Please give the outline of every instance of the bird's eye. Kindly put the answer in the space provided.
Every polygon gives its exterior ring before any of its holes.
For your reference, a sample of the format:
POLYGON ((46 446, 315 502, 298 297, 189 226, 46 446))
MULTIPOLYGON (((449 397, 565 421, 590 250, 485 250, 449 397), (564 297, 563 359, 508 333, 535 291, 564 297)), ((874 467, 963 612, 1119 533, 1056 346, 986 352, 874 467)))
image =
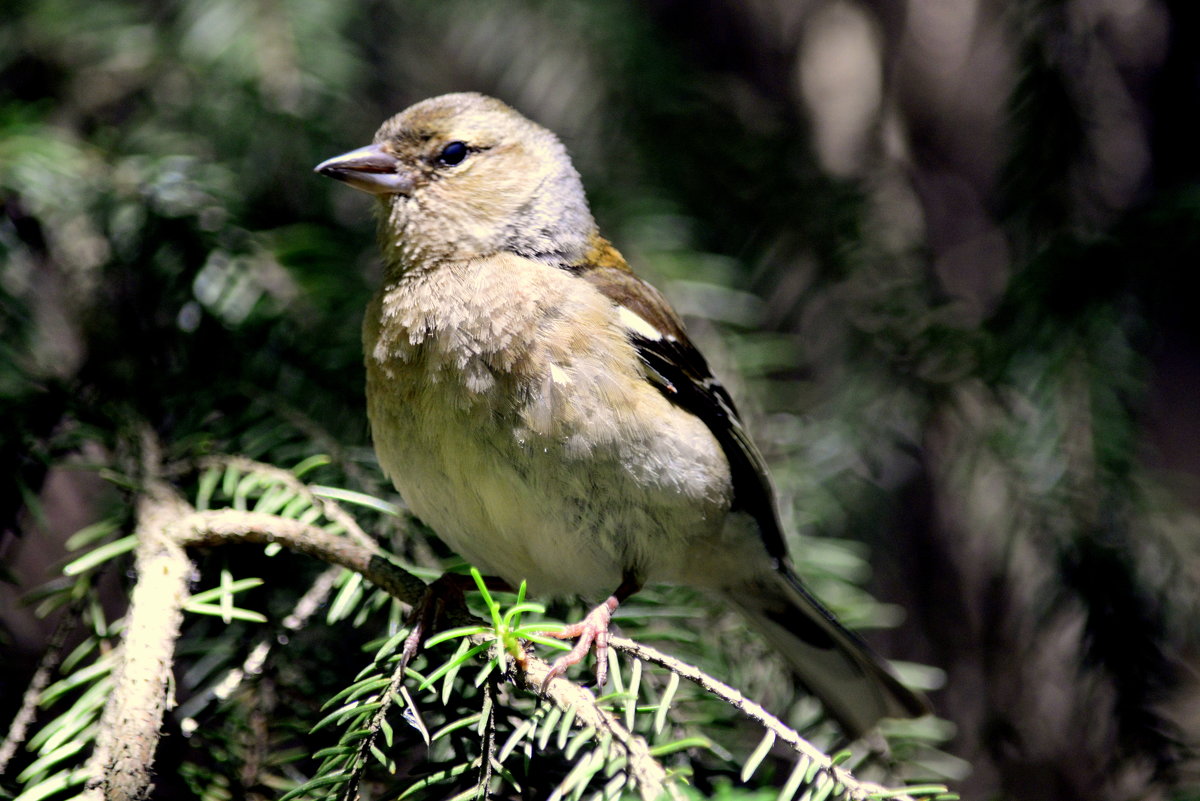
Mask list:
POLYGON ((455 141, 446 145, 442 150, 438 157, 439 162, 444 165, 450 166, 458 164, 464 160, 468 154, 469 150, 467 145, 460 141, 455 141))

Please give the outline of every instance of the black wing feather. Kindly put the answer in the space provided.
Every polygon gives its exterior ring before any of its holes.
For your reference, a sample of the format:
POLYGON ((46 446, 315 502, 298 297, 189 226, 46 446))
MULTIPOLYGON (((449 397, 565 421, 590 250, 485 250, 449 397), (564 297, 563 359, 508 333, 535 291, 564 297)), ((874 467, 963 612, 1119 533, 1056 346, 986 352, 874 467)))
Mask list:
POLYGON ((730 465, 733 488, 733 508, 750 514, 757 521, 767 552, 782 570, 786 560, 786 548, 779 521, 774 495, 765 462, 745 430, 732 399, 710 370, 704 358, 687 337, 679 317, 658 290, 635 275, 615 248, 597 235, 591 251, 580 263, 560 266, 586 281, 617 305, 635 314, 660 335, 652 338, 631 329, 627 334, 646 368, 647 379, 670 401, 703 421, 718 441, 730 465))
POLYGON ((630 338, 643 362, 656 378, 652 382, 667 399, 701 419, 713 434, 722 448, 730 465, 734 494, 732 508, 750 514, 758 523, 765 546, 770 556, 781 563, 786 556, 786 547, 777 514, 774 494, 764 460, 746 432, 732 399, 721 383, 712 375, 704 358, 689 341, 676 338, 651 340, 633 333, 630 338))

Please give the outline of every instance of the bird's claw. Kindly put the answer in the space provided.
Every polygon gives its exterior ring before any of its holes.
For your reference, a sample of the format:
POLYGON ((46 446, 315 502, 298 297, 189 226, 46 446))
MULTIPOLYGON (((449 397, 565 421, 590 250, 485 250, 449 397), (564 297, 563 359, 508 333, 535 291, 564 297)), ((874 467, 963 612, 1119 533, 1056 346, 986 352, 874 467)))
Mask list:
POLYGON ((427 587, 420 600, 413 608, 409 617, 410 633, 405 639, 400 658, 400 665, 403 670, 419 652, 428 634, 435 630, 439 619, 445 612, 448 605, 454 605, 466 609, 461 587, 455 577, 450 579, 443 575, 427 587))
POLYGON ((580 621, 548 635, 560 639, 578 638, 573 648, 554 662, 541 685, 543 694, 552 680, 564 674, 568 668, 582 661, 594 647, 596 655, 596 679, 598 688, 605 685, 607 677, 609 630, 612 615, 618 604, 616 597, 612 597, 591 611, 580 621))
MULTIPOLYGON (((444 574, 429 585, 409 615, 410 634, 406 637, 401 654, 401 668, 406 667, 415 655, 420 652, 426 638, 437 630, 440 621, 448 619, 454 622, 470 619, 464 596, 465 592, 477 588, 472 577, 456 574, 444 574)), ((486 576, 485 583, 489 589, 511 591, 509 585, 501 579, 486 576)))

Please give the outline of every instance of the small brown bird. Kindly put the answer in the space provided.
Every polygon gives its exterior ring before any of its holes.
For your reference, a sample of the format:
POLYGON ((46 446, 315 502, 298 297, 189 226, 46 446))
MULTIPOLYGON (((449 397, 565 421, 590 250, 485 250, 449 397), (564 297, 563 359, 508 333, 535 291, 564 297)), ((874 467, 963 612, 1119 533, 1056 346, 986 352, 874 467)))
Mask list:
POLYGON ((765 463, 744 429, 732 400, 686 335, 681 319, 657 290, 634 275, 619 252, 597 232, 579 176, 558 138, 497 100, 470 92, 426 99, 383 123, 371 145, 325 161, 315 171, 376 196, 386 276, 363 321, 368 409, 378 460, 410 508, 470 563, 515 585, 525 579, 532 593, 608 598, 568 633, 580 640, 555 671, 580 660, 595 643, 601 672, 609 619, 619 603, 648 582, 674 582, 707 589, 743 613, 788 659, 800 679, 852 737, 862 734, 884 717, 919 717, 928 706, 808 593, 790 569, 765 463))

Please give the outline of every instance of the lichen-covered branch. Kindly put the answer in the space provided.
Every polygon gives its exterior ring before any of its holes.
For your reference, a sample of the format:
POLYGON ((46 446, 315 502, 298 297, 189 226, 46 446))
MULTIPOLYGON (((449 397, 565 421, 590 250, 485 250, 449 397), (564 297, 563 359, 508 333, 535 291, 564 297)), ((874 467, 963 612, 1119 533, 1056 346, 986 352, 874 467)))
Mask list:
MULTIPOLYGON (((217 545, 237 542, 278 543, 286 547, 356 571, 388 593, 409 604, 418 602, 425 589, 425 584, 385 559, 378 548, 366 548, 341 536, 331 534, 318 527, 267 514, 222 510, 189 514, 175 525, 177 540, 184 545, 217 545)), ((645 799, 656 799, 665 790, 675 797, 675 787, 665 783, 665 770, 651 755, 644 739, 628 731, 613 715, 599 705, 591 692, 568 681, 556 680, 547 687, 546 698, 564 710, 573 709, 581 727, 593 726, 602 735, 609 735, 629 756, 629 771, 645 799)), ((537 657, 526 657, 514 677, 519 686, 537 694, 551 666, 537 657)))
MULTIPOLYGON (((426 584, 391 562, 375 544, 332 533, 314 525, 270 514, 229 510, 198 512, 166 491, 146 493, 139 505, 137 575, 115 688, 102 719, 87 789, 88 798, 143 799, 150 789, 150 770, 164 711, 171 705, 168 695, 170 669, 192 567, 184 552, 184 547, 255 543, 277 543, 289 549, 353 570, 391 595, 411 605, 419 602, 426 584)), ((574 710, 578 723, 612 739, 628 756, 628 769, 643 798, 652 801, 666 792, 674 799, 677 793, 643 739, 629 731, 598 704, 592 692, 562 679, 550 683, 545 696, 559 708, 574 710)), ((518 685, 537 694, 551 666, 544 661, 529 655, 513 674, 518 685)))
POLYGON ((353 570, 394 597, 411 605, 419 602, 426 588, 425 583, 386 558, 382 550, 372 542, 364 544, 347 537, 331 533, 317 526, 270 514, 232 510, 219 510, 191 513, 179 519, 173 527, 175 540, 182 546, 212 546, 237 543, 277 543, 289 549, 353 570))
POLYGON ((85 798, 109 801, 132 801, 146 797, 151 787, 150 772, 165 710, 173 704, 169 689, 173 656, 193 568, 182 548, 169 534, 172 524, 191 509, 168 488, 159 484, 144 493, 138 502, 136 568, 138 578, 132 593, 113 690, 101 719, 84 794, 85 798))
POLYGON ((145 797, 151 788, 150 772, 165 710, 173 704, 169 691, 173 655, 193 568, 183 549, 189 546, 252 542, 277 542, 289 548, 354 570, 399 599, 414 604, 424 590, 423 582, 385 559, 378 547, 287 518, 232 510, 196 512, 167 486, 156 482, 139 499, 137 520, 136 583, 133 590, 113 690, 100 721, 95 750, 89 762, 85 798, 112 801, 134 801, 145 797))
MULTIPOLYGON (((115 687, 101 721, 86 796, 124 801, 144 798, 150 789, 150 770, 164 712, 171 704, 168 690, 172 659, 192 569, 184 551, 186 547, 276 543, 289 549, 356 572, 392 596, 410 605, 419 603, 427 588, 423 582, 387 559, 386 554, 359 530, 359 536, 332 533, 319 526, 276 515, 234 510, 196 511, 163 484, 147 491, 139 502, 137 573, 115 687)), ((515 684, 573 715, 577 726, 594 729, 600 742, 611 742, 627 756, 626 772, 645 801, 682 797, 643 738, 630 731, 585 688, 560 677, 541 690, 551 665, 529 653, 514 662, 508 676, 515 684)), ((689 679, 758 722, 775 739, 790 746, 804 767, 805 783, 831 783, 833 798, 864 799, 873 795, 904 799, 909 797, 858 780, 752 700, 691 665, 624 638, 612 638, 612 647, 689 679)))
MULTIPOLYGON (((659 761, 652 756, 645 740, 627 729, 613 714, 600 705, 592 692, 579 685, 558 677, 546 687, 544 697, 563 711, 574 711, 576 724, 584 728, 593 727, 602 739, 607 735, 628 754, 628 770, 644 801, 653 801, 666 793, 670 799, 683 798, 677 786, 666 781, 666 773, 659 761)), ((550 671, 550 663, 527 654, 520 662, 514 678, 519 687, 533 693, 540 693, 542 685, 550 671)))

